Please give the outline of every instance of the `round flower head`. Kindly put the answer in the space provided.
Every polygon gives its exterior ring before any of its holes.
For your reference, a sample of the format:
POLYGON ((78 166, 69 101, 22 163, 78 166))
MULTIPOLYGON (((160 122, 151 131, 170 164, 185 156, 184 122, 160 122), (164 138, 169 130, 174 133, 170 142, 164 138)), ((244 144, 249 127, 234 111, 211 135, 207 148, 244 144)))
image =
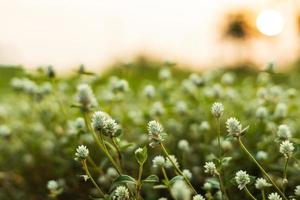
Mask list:
POLYGON ((203 189, 207 191, 210 191, 212 188, 212 184, 208 182, 205 182, 203 186, 203 189))
POLYGON ((168 200, 168 199, 164 197, 161 197, 157 200, 168 200))
POLYGON ((250 183, 250 178, 248 174, 244 171, 241 170, 237 172, 235 176, 235 180, 238 185, 238 188, 241 190, 248 184, 250 183))
POLYGON ((202 121, 200 125, 199 126, 199 130, 202 131, 206 131, 210 130, 210 124, 206 121, 202 121))
POLYGON ((189 144, 187 140, 180 140, 178 143, 178 148, 183 151, 188 152, 190 148, 189 145, 189 144))
POLYGON ((122 79, 117 79, 113 81, 112 84, 112 90, 115 92, 125 92, 129 90, 128 82, 126 80, 122 79))
POLYGON ((118 175, 118 173, 116 169, 112 167, 111 167, 107 169, 107 175, 112 178, 116 178, 118 175))
POLYGON ((230 118, 226 121, 226 124, 227 132, 231 135, 236 137, 240 136, 240 135, 242 131, 242 127, 239 121, 235 118, 232 117, 230 118))
POLYGON ((104 131, 103 129, 103 134, 107 136, 114 137, 116 132, 119 130, 119 126, 115 121, 115 120, 109 117, 106 121, 104 131))
POLYGON ((287 141, 283 141, 280 145, 280 150, 279 148, 280 153, 282 153, 285 157, 289 157, 293 154, 294 148, 295 150, 293 143, 289 142, 291 141, 285 140, 287 141))
POLYGON ((187 110, 187 103, 186 105, 185 101, 181 101, 177 102, 174 109, 176 113, 181 114, 186 114, 187 110))
POLYGON ((210 175, 214 175, 217 174, 217 170, 215 164, 212 162, 206 162, 204 166, 205 170, 204 172, 210 174, 210 175))
POLYGON ((231 85, 233 83, 235 78, 234 74, 230 73, 225 73, 222 77, 221 82, 225 85, 231 85))
POLYGON ((159 155, 160 156, 155 156, 152 161, 154 169, 155 168, 157 168, 164 167, 165 163, 165 158, 164 157, 159 155))
POLYGON ((194 196, 193 195, 193 200, 205 200, 205 199, 202 195, 198 194, 194 196))
POLYGON ((290 139, 291 137, 291 132, 289 126, 288 126, 284 124, 283 124, 278 127, 277 136, 281 139, 290 139))
POLYGON ((163 128, 161 124, 154 120, 148 123, 148 135, 151 147, 154 147, 164 141, 164 140, 166 136, 166 132, 165 134, 163 128))
POLYGON ((92 108, 97 106, 98 104, 93 92, 91 88, 88 84, 80 84, 77 88, 77 101, 80 105, 83 110, 86 111, 90 110, 92 108))
POLYGON ((261 120, 266 119, 267 118, 269 114, 268 115, 268 111, 266 107, 260 106, 256 111, 256 117, 261 120))
POLYGON ((166 80, 170 79, 171 76, 171 72, 167 69, 162 69, 161 71, 160 69, 159 76, 160 79, 165 81, 166 80))
POLYGON ((282 199, 278 194, 274 192, 274 193, 269 194, 268 199, 271 200, 282 200, 282 199))
POLYGON ((165 108, 164 108, 162 103, 158 101, 159 102, 155 102, 152 106, 150 110, 151 117, 152 116, 160 116, 164 114, 165 112, 165 108))
POLYGON ((75 160, 77 161, 81 161, 86 159, 88 157, 89 153, 89 151, 86 146, 82 145, 80 146, 78 146, 76 150, 75 156, 75 160))
POLYGON ((204 82, 203 78, 198 75, 198 74, 193 73, 189 76, 189 80, 196 86, 200 86, 204 84, 204 82))
POLYGON ((154 98, 155 94, 155 89, 153 85, 146 85, 144 88, 143 92, 145 96, 149 99, 150 99, 154 98))
POLYGON ((260 160, 266 160, 268 158, 268 154, 264 151, 258 151, 256 155, 256 158, 260 160))
POLYGON ((188 178, 186 179, 191 179, 192 178, 192 174, 188 169, 184 169, 182 172, 184 177, 188 178))
POLYGON ((129 200, 130 198, 129 192, 127 188, 124 186, 119 186, 114 190, 112 199, 115 200, 129 200))
POLYGON ((4 136, 5 137, 9 136, 11 133, 11 132, 10 128, 5 125, 0 125, 0 136, 4 136))
POLYGON ((57 182, 58 181, 53 180, 49 180, 47 183, 47 189, 51 191, 57 190, 59 186, 57 182))
POLYGON ((190 189, 187 185, 183 180, 179 180, 177 181, 172 185, 171 189, 171 193, 174 198, 175 199, 186 200, 190 200, 191 196, 192 193, 190 189))
POLYGON ((300 196, 300 185, 296 186, 295 190, 294 191, 294 192, 296 196, 300 196))
POLYGON ((92 117, 92 124, 93 128, 96 132, 100 132, 105 130, 107 121, 110 117, 107 113, 100 111, 98 111, 94 113, 92 117))
POLYGON ((270 187, 271 185, 271 184, 267 182, 264 178, 258 178, 256 181, 255 186, 257 189, 262 190, 267 187, 270 187))
POLYGON ((165 166, 168 168, 174 167, 173 164, 178 168, 179 168, 179 164, 176 157, 173 155, 168 156, 171 158, 169 159, 170 158, 166 158, 166 161, 165 166))
POLYGON ((287 108, 286 104, 282 103, 278 103, 276 107, 274 113, 275 118, 280 119, 284 118, 285 116, 286 118, 287 112, 287 108))
POLYGON ((216 118, 220 118, 223 114, 224 110, 224 107, 222 103, 216 102, 212 105, 211 110, 212 115, 216 118))

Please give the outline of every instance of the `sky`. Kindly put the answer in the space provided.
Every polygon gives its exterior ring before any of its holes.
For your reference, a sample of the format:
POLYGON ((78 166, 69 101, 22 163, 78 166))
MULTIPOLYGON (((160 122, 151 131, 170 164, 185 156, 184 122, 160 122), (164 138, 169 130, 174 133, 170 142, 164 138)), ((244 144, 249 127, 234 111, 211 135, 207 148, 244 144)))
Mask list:
POLYGON ((62 71, 68 70, 82 64, 90 69, 97 70, 102 69, 117 60, 129 61, 137 55, 144 54, 161 59, 174 60, 180 63, 188 64, 197 69, 219 66, 235 62, 241 57, 245 56, 252 60, 260 65, 269 61, 276 61, 284 64, 294 60, 299 50, 299 34, 295 31, 294 20, 294 15, 299 7, 297 1, 225 0, 214 1, 210 0, 137 0, 0 0, 0 65, 11 65, 20 64, 30 68, 51 64, 62 71), (220 26, 225 14, 232 10, 246 9, 252 9, 256 15, 264 9, 277 9, 282 15, 285 23, 283 31, 277 37, 270 37, 264 36, 246 45, 236 45, 231 42, 220 41, 220 26))

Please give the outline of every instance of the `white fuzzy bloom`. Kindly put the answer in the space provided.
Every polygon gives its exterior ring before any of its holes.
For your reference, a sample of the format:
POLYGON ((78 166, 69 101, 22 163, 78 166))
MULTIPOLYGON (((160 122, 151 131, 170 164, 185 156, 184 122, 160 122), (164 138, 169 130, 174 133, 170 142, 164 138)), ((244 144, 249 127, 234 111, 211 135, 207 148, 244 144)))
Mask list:
POLYGON ((248 174, 247 173, 247 172, 241 170, 237 172, 235 176, 235 180, 238 185, 238 188, 241 190, 248 184, 250 183, 250 178, 248 174))
POLYGON ((267 108, 263 106, 261 106, 257 108, 256 113, 256 117, 261 120, 266 119, 267 118, 269 114, 267 108))
POLYGON ((180 180, 179 180, 175 182, 171 188, 171 193, 174 198, 174 199, 179 200, 190 200, 191 196, 192 193, 190 189, 186 184, 184 181, 180 180))
POLYGON ((271 185, 271 184, 267 182, 264 178, 258 178, 255 183, 255 187, 260 190, 264 189, 264 188, 272 186, 271 185))
POLYGON ((294 144, 287 140, 285 141, 283 141, 280 145, 280 150, 279 148, 280 153, 281 153, 286 157, 290 157, 293 153, 293 152, 295 149, 294 144))
POLYGON ((219 118, 223 115, 224 109, 224 108, 223 104, 219 102, 215 102, 212 106, 211 108, 211 112, 212 114, 215 118, 219 118))
POLYGON ((155 147, 158 143, 159 144, 165 140, 166 133, 165 135, 164 130, 161 124, 158 122, 154 120, 149 122, 147 127, 148 129, 148 135, 151 147, 155 147))
POLYGON ((275 118, 279 118, 281 119, 285 117, 286 117, 287 113, 287 108, 286 104, 282 103, 278 103, 276 107, 274 113, 275 118))
POLYGON ((241 134, 242 130, 242 126, 239 121, 235 118, 232 117, 230 118, 226 121, 226 125, 227 131, 230 135, 235 136, 239 136, 241 134))
POLYGON ((233 83, 235 79, 235 78, 234 74, 227 72, 229 73, 226 73, 222 76, 221 81, 222 83, 226 85, 230 85, 233 84, 233 83))
POLYGON ((159 78, 162 80, 167 80, 171 78, 171 72, 167 69, 163 69, 161 70, 160 70, 159 74, 159 78))
POLYGON ((187 105, 185 101, 178 101, 178 103, 177 101, 174 109, 176 113, 181 114, 186 114, 187 112, 187 105))
POLYGON ((171 158, 169 159, 170 158, 166 158, 166 165, 165 163, 166 168, 169 168, 174 167, 173 164, 178 168, 179 168, 179 164, 176 157, 173 155, 168 156, 171 158))
POLYGON ((165 158, 164 157, 159 155, 160 156, 155 156, 152 161, 153 165, 154 168, 158 168, 166 166, 165 165, 165 158))
POLYGON ((144 88, 143 93, 146 97, 150 99, 154 98, 155 94, 155 89, 153 85, 146 85, 144 88))
POLYGON ((210 191, 212 188, 212 184, 208 182, 205 182, 203 186, 203 189, 207 191, 210 191))
POLYGON ((193 74, 190 74, 189 79, 195 86, 200 86, 204 84, 204 81, 202 77, 195 73, 191 73, 193 74))
POLYGON ((268 154, 264 151, 258 151, 256 155, 257 159, 262 160, 266 160, 268 156, 268 154))
POLYGON ((186 179, 191 179, 192 178, 192 174, 188 169, 184 169, 182 172, 184 177, 188 178, 186 179))
POLYGON ((47 183, 47 189, 51 191, 57 190, 59 186, 60 185, 56 182, 58 181, 53 180, 49 180, 47 183))
POLYGON ((75 160, 80 161, 84 160, 88 157, 89 153, 89 151, 86 146, 82 145, 80 146, 78 146, 76 150, 75 156, 75 160))
POLYGON ((212 162, 206 162, 204 166, 205 170, 204 172, 212 175, 215 175, 217 172, 215 164, 212 162))
POLYGON ((190 148, 189 144, 187 140, 180 140, 178 143, 178 148, 183 151, 187 152, 191 149, 190 148))
POLYGON ((110 167, 106 170, 108 171, 106 172, 108 176, 112 178, 116 178, 118 175, 118 173, 116 169, 112 167, 110 167))
POLYGON ((202 121, 200 125, 199 126, 199 130, 202 131, 206 131, 210 130, 210 124, 206 121, 202 121))
POLYGON ((129 192, 127 188, 124 186, 119 186, 114 190, 113 194, 113 198, 111 199, 116 200, 129 200, 130 198, 129 192))
POLYGON ((0 125, 0 136, 2 136, 6 137, 10 135, 11 133, 11 131, 9 127, 5 125, 0 125))
POLYGON ((116 123, 114 119, 112 119, 107 113, 100 111, 98 111, 94 113, 92 117, 92 126, 95 131, 103 134, 107 136, 109 136, 113 137, 120 128, 118 124, 116 123))
POLYGON ((282 200, 282 199, 278 194, 274 192, 274 193, 269 194, 268 199, 271 200, 282 200))
POLYGON ((295 190, 294 191, 294 192, 296 196, 300 196, 300 185, 296 186, 295 190))
POLYGON ((277 136, 281 139, 290 139, 291 137, 291 132, 289 126, 285 124, 283 124, 279 126, 277 132, 277 136))
POLYGON ((202 195, 198 194, 194 196, 193 195, 193 200, 205 200, 205 199, 202 195))
POLYGON ((157 200, 168 200, 168 199, 164 197, 161 197, 157 200))
POLYGON ((152 116, 160 116, 164 114, 165 112, 165 108, 164 108, 162 103, 158 101, 156 102, 154 102, 150 110, 151 117, 152 116))
POLYGON ((88 84, 79 84, 77 88, 77 101, 80 105, 83 110, 85 111, 97 106, 98 104, 93 92, 91 88, 88 84))

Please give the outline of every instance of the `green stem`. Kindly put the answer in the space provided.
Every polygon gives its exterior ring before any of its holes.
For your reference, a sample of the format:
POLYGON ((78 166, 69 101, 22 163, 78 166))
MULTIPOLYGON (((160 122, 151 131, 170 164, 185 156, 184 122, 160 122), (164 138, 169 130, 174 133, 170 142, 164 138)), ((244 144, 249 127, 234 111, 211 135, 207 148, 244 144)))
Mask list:
POLYGON ((116 142, 115 138, 113 137, 111 137, 111 140, 114 147, 116 151, 118 156, 118 160, 121 167, 122 167, 122 155, 118 145, 116 142))
MULTIPOLYGON (((169 179, 165 170, 163 166, 162 168, 162 172, 164 176, 164 177, 168 184, 169 184, 169 179)), ((169 185, 168 186, 169 188, 169 185)))
POLYGON ((220 184, 220 187, 222 196, 222 200, 227 199, 228 199, 225 192, 224 186, 220 173, 217 174, 220 184))
POLYGON ((245 190, 247 194, 252 198, 250 199, 257 200, 251 193, 248 189, 249 188, 245 187, 245 190))
POLYGON ((240 137, 238 137, 238 140, 240 145, 243 150, 252 160, 259 168, 262 172, 272 184, 280 194, 285 200, 289 200, 287 198, 284 194, 279 188, 277 185, 272 179, 269 175, 264 169, 257 161, 247 149, 244 145, 240 137))
POLYGON ((143 165, 140 165, 139 168, 138 178, 136 188, 136 196, 137 200, 139 200, 141 196, 140 194, 141 186, 142 186, 141 181, 143 170, 143 165))
POLYGON ((287 180, 287 168, 289 160, 289 157, 286 157, 286 161, 284 167, 283 176, 284 180, 287 180))
POLYGON ((163 144, 164 143, 160 143, 162 149, 164 153, 169 160, 172 164, 173 166, 179 174, 183 177, 185 181, 189 186, 195 195, 198 194, 197 192, 192 185, 186 176, 184 176, 182 172, 178 167, 173 161, 170 157, 166 149, 163 144))
POLYGON ((101 189, 97 184, 91 175, 88 169, 86 162, 86 160, 83 160, 82 163, 84 169, 87 175, 92 182, 94 186, 95 186, 101 195, 102 196, 104 196, 104 193, 101 189))
MULTIPOLYGON (((65 112, 64 106, 60 98, 59 97, 58 93, 57 95, 56 89, 53 89, 53 93, 54 97, 57 101, 62 112, 66 120, 68 118, 67 115, 66 110, 65 112)), ((51 78, 52 85, 56 88, 56 83, 54 79, 55 78, 51 78)))
POLYGON ((262 189, 261 191, 262 195, 262 200, 266 200, 265 193, 266 192, 262 189))
MULTIPOLYGON (((91 132, 94 139, 97 144, 103 152, 104 152, 111 162, 116 169, 119 175, 121 175, 122 174, 120 169, 116 163, 107 150, 106 146, 105 146, 103 141, 100 141, 98 137, 91 127, 89 123, 88 122, 88 114, 86 113, 84 113, 84 117, 85 123, 90 132, 91 132)), ((101 134, 100 135, 101 137, 101 134)))
POLYGON ((220 118, 217 118, 216 121, 217 121, 218 131, 218 145, 219 155, 219 159, 221 159, 222 155, 221 144, 221 140, 220 142, 221 138, 220 140, 221 136, 221 127, 220 118))

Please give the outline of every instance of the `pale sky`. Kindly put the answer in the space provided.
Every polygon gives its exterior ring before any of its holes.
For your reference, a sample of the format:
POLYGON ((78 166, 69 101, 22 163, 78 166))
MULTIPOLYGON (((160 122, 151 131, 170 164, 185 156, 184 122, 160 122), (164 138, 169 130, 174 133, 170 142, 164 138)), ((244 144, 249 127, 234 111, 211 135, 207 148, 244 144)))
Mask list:
POLYGON ((136 55, 142 53, 163 59, 173 59, 181 63, 189 64, 196 68, 204 68, 233 62, 242 53, 260 64, 273 60, 283 63, 292 61, 295 57, 299 47, 293 19, 295 11, 295 1, 226 0, 112 0, 0 0, 0 64, 21 64, 31 68, 41 65, 51 64, 62 70, 73 68, 84 63, 88 68, 96 70, 104 67, 118 59, 129 60, 136 55), (227 11, 241 8, 254 9, 258 14, 262 9, 273 8, 281 12, 285 21, 285 27, 281 34, 273 38, 264 37, 243 48, 220 42, 218 27, 227 11))

